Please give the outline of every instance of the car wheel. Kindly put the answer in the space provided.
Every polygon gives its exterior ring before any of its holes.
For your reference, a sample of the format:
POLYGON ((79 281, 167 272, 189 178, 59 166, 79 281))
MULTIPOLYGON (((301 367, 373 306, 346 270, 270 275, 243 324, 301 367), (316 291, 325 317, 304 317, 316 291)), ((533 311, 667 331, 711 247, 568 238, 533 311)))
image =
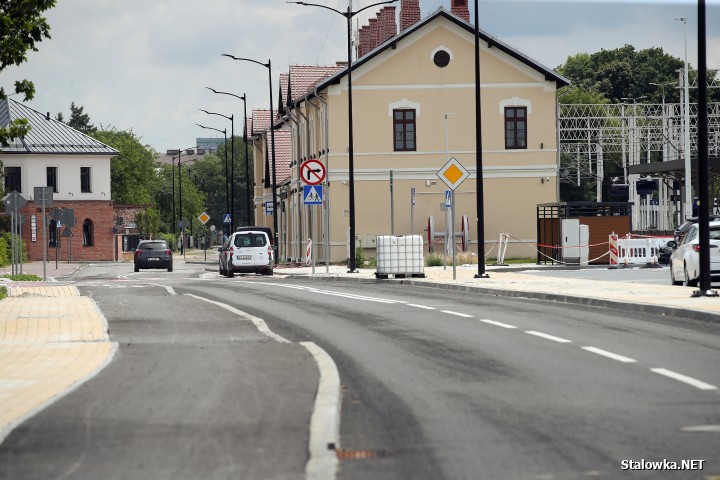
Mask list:
POLYGON ((138 266, 135 266, 134 268, 134 272, 139 272, 140 270, 138 266))
POLYGON ((234 278, 234 272, 233 270, 229 268, 227 271, 226 276, 229 278, 234 278))
POLYGON ((262 271, 262 275, 272 276, 273 274, 273 269, 271 268, 269 268, 262 271))
POLYGON ((688 270, 687 272, 687 267, 685 264, 684 274, 685 272, 685 285, 691 287, 696 287, 698 283, 698 279, 691 280, 689 277, 688 270))
POLYGON ((683 282, 681 281, 676 280, 672 266, 671 264, 670 267, 671 285, 677 286, 682 285, 683 282))
POLYGON ((173 271, 173 267, 171 264, 167 269, 168 272, 172 272, 173 271))

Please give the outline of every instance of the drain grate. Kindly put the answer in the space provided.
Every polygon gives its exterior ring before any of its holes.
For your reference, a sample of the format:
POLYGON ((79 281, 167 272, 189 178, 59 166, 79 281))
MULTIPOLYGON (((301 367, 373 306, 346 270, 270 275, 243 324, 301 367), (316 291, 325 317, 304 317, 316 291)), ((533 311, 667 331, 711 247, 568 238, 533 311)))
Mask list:
POLYGON ((381 450, 360 450, 340 449, 336 449, 336 454, 337 458, 341 460, 357 460, 362 459, 381 458, 389 456, 390 454, 388 451, 380 449, 381 450))

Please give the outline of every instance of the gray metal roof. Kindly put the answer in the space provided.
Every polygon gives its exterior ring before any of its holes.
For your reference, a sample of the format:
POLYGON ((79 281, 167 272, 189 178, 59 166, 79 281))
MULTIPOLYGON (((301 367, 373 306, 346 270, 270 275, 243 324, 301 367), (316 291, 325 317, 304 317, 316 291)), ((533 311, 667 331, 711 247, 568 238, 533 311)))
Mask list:
POLYGON ((68 154, 119 155, 118 151, 89 136, 84 134, 21 103, 8 98, 9 99, 0 99, 0 128, 4 128, 13 120, 26 118, 31 128, 27 135, 21 138, 11 139, 9 147, 0 147, 0 153, 7 154, 68 154))

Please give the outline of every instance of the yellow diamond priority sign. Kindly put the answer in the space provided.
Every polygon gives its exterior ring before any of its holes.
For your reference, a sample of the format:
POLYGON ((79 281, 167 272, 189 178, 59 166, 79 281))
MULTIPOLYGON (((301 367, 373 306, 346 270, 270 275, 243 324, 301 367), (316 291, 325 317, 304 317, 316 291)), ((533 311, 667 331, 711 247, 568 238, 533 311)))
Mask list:
POLYGON ((437 176, 452 190, 454 190, 469 176, 469 172, 453 157, 437 172, 437 176))
POLYGON ((204 224, 210 219, 210 216, 205 212, 204 212, 198 216, 198 220, 204 224))

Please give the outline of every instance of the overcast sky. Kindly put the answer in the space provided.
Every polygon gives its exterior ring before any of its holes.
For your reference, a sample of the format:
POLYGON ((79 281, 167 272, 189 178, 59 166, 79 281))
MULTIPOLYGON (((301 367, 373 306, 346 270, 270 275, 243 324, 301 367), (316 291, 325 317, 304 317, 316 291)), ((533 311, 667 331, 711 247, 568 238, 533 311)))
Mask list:
MULTIPOLYGON (((243 101, 206 91, 205 86, 239 95, 248 94, 248 108, 269 108, 267 68, 222 57, 222 52, 273 63, 273 94, 276 98, 278 76, 290 63, 331 64, 346 57, 346 32, 344 18, 325 9, 288 4, 281 0, 61 0, 47 14, 53 38, 38 44, 39 52, 31 52, 23 66, 8 68, 1 74, 0 83, 8 92, 16 79, 27 78, 35 83, 37 94, 29 106, 41 112, 61 113, 68 119, 71 101, 83 107, 95 126, 114 127, 121 130, 132 129, 144 142, 159 151, 194 146, 196 137, 222 135, 196 127, 195 123, 230 131, 229 120, 199 112, 199 108, 237 117, 235 134, 242 135, 243 101)), ((688 17, 688 60, 697 67, 697 7, 695 1, 597 1, 480 0, 480 28, 548 67, 555 68, 571 55, 633 45, 637 50, 657 46, 670 54, 684 59, 684 25, 675 18, 688 17)), ((707 0, 707 44, 709 68, 720 68, 720 0, 707 0)), ((442 6, 450 10, 450 0, 420 0, 423 17, 442 6)), ((334 8, 345 10, 348 0, 315 0, 334 8)), ((354 10, 378 0, 353 0, 354 10)))

